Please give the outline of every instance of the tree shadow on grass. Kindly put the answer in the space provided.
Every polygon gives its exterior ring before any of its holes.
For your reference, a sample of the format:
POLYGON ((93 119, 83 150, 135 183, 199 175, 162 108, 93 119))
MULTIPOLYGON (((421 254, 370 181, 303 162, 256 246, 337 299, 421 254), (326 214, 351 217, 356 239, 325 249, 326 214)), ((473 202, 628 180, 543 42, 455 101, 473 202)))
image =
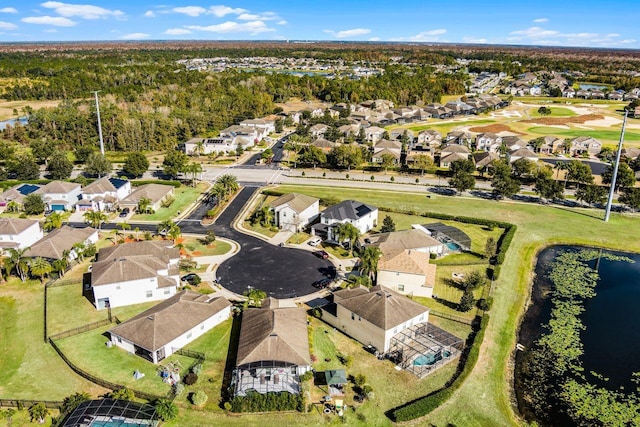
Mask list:
POLYGON ((225 367, 223 377, 221 394, 222 398, 219 406, 224 409, 224 402, 229 401, 233 398, 233 391, 231 388, 231 384, 233 377, 233 373, 236 363, 239 339, 241 319, 241 316, 234 316, 230 336, 229 346, 225 363, 225 367))
POLYGON ((459 303, 455 302, 448 301, 448 300, 433 296, 433 299, 442 304, 452 309, 457 311, 459 308, 459 303))

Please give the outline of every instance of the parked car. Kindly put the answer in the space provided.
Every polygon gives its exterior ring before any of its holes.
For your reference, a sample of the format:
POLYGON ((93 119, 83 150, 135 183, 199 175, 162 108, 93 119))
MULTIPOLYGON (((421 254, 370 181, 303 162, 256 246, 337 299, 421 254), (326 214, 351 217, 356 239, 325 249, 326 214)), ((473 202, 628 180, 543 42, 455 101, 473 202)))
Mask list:
POLYGON ((313 283, 312 286, 319 289, 323 289, 329 286, 331 282, 331 279, 325 278, 323 278, 313 283))
POLYGON ((130 212, 130 210, 129 208, 125 208, 120 212, 119 217, 124 218, 128 216, 130 212))
POLYGON ((318 245, 322 242, 322 239, 319 237, 312 237, 308 242, 309 245, 314 247, 318 245))
POLYGON ((181 279, 184 282, 186 282, 193 286, 198 286, 201 282, 202 281, 199 275, 195 273, 189 273, 189 274, 182 276, 181 279))
POLYGON ((327 259, 329 258, 329 254, 326 251, 322 250, 317 250, 319 251, 314 251, 314 255, 322 259, 327 259))

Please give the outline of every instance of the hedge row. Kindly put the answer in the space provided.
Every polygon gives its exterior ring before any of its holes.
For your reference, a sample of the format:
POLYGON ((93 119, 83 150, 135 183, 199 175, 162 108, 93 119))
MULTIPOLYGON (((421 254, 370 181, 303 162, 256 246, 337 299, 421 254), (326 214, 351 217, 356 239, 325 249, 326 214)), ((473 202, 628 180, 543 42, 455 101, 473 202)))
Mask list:
POLYGON ((304 400, 301 394, 294 394, 283 391, 281 392, 269 392, 264 394, 256 392, 249 392, 244 396, 236 396, 231 401, 231 412, 260 412, 279 411, 296 410, 302 412, 304 409, 304 400))
POLYGON ((136 187, 148 184, 157 184, 168 185, 172 186, 176 188, 180 188, 183 184, 179 181, 175 180, 132 180, 131 182, 132 186, 136 187))
POLYGON ((449 399, 454 392, 461 386, 474 367, 478 359, 480 347, 482 343, 489 317, 486 313, 482 318, 479 328, 470 338, 473 342, 465 348, 460 360, 460 365, 463 366, 453 381, 445 388, 439 390, 431 394, 404 405, 391 411, 391 416, 394 421, 399 422, 412 420, 427 415, 449 399))

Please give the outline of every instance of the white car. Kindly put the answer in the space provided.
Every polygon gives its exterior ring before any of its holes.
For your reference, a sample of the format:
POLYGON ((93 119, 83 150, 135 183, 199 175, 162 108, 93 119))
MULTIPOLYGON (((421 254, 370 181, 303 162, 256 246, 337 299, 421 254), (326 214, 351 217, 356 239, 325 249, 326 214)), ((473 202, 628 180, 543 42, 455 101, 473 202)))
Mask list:
POLYGON ((314 237, 308 241, 308 243, 309 245, 314 247, 318 245, 322 242, 322 239, 319 237, 314 237))

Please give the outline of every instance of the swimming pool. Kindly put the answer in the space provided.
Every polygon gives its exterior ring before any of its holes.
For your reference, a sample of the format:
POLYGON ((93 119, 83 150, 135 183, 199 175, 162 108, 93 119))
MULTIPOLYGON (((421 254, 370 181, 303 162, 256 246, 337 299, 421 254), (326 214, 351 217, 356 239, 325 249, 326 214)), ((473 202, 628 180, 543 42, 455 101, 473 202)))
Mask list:
POLYGON ((89 425, 92 427, 149 427, 150 423, 137 423, 125 422, 125 420, 113 419, 105 421, 99 420, 95 420, 89 425))
POLYGON ((451 354, 448 350, 443 352, 431 353, 427 355, 422 355, 417 357, 413 362, 413 366, 429 366, 434 364, 443 358, 448 358, 451 354))
POLYGON ((461 250, 461 247, 457 244, 452 242, 448 242, 446 243, 445 243, 447 247, 450 251, 457 251, 461 250))

